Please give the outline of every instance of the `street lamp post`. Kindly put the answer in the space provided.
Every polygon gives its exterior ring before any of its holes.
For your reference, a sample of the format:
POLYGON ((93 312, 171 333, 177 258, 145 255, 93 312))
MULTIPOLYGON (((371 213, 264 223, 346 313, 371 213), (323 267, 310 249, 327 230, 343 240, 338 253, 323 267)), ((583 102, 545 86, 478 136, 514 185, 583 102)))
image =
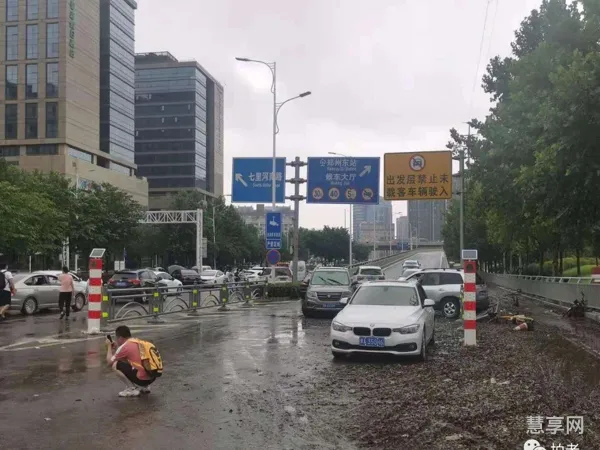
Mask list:
MULTIPOLYGON (((352 246, 353 234, 353 204, 351 203, 349 207, 349 257, 348 261, 349 263, 349 267, 352 266, 353 258, 353 250, 352 246)), ((328 154, 329 154, 337 156, 348 157, 347 155, 339 153, 333 152, 328 152, 328 154)))
MULTIPOLYGON (((279 111, 284 104, 290 101, 298 98, 302 98, 311 94, 311 92, 307 91, 283 102, 277 104, 276 81, 276 62, 269 63, 264 61, 249 59, 250 58, 235 57, 236 60, 244 62, 252 62, 262 64, 268 67, 272 74, 272 82, 271 91, 273 95, 273 116, 272 157, 273 158, 272 165, 272 207, 275 211, 276 203, 276 143, 276 136, 279 131, 277 123, 277 116, 279 111)), ((285 173, 283 175, 282 183, 285 183, 285 173)))

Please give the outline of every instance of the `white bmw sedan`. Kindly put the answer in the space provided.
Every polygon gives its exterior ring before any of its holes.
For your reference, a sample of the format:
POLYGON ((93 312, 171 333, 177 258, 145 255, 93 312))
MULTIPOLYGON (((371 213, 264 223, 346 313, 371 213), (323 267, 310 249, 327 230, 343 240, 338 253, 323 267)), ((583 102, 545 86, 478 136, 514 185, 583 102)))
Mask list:
POLYGON ((434 342, 435 313, 433 308, 435 302, 427 298, 421 285, 408 281, 366 282, 357 289, 350 299, 344 298, 340 301, 346 305, 333 320, 330 333, 331 339, 331 348, 334 358, 357 353, 382 353, 396 355, 418 355, 422 361, 427 360, 427 344, 434 342))

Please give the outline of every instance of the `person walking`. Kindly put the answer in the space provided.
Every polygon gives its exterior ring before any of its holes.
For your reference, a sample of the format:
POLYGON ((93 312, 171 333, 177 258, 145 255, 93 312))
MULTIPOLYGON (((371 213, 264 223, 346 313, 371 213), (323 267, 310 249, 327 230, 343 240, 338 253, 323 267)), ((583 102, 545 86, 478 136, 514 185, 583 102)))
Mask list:
POLYGON ((11 298, 16 292, 14 285, 13 277, 12 273, 8 271, 7 263, 0 263, 0 320, 6 320, 6 313, 10 307, 11 303, 11 298))
POLYGON ((67 266, 62 267, 62 272, 58 277, 60 285, 59 298, 60 319, 66 316, 67 320, 69 317, 74 289, 74 281, 71 275, 67 266))

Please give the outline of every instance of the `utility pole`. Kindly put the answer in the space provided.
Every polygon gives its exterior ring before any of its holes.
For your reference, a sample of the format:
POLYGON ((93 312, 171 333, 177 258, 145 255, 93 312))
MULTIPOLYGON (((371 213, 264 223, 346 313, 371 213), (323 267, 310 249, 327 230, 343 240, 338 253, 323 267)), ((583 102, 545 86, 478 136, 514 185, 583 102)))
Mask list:
POLYGON ((298 282, 299 236, 299 202, 306 199, 306 197, 300 195, 300 185, 306 183, 306 179, 302 179, 300 176, 300 168, 306 165, 306 162, 301 161, 299 157, 296 157, 293 162, 286 164, 294 168, 294 178, 287 180, 288 183, 294 184, 294 195, 286 198, 294 202, 294 210, 293 253, 293 259, 292 263, 293 267, 293 283, 298 282))

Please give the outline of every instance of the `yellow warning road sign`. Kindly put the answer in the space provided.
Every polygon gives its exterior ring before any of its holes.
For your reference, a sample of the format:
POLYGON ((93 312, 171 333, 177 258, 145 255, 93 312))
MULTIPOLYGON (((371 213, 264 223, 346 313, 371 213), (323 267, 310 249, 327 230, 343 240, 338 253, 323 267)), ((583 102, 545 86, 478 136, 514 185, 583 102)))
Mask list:
POLYGON ((452 198, 452 151, 428 151, 426 152, 391 153, 384 154, 384 200, 443 200, 452 198))

